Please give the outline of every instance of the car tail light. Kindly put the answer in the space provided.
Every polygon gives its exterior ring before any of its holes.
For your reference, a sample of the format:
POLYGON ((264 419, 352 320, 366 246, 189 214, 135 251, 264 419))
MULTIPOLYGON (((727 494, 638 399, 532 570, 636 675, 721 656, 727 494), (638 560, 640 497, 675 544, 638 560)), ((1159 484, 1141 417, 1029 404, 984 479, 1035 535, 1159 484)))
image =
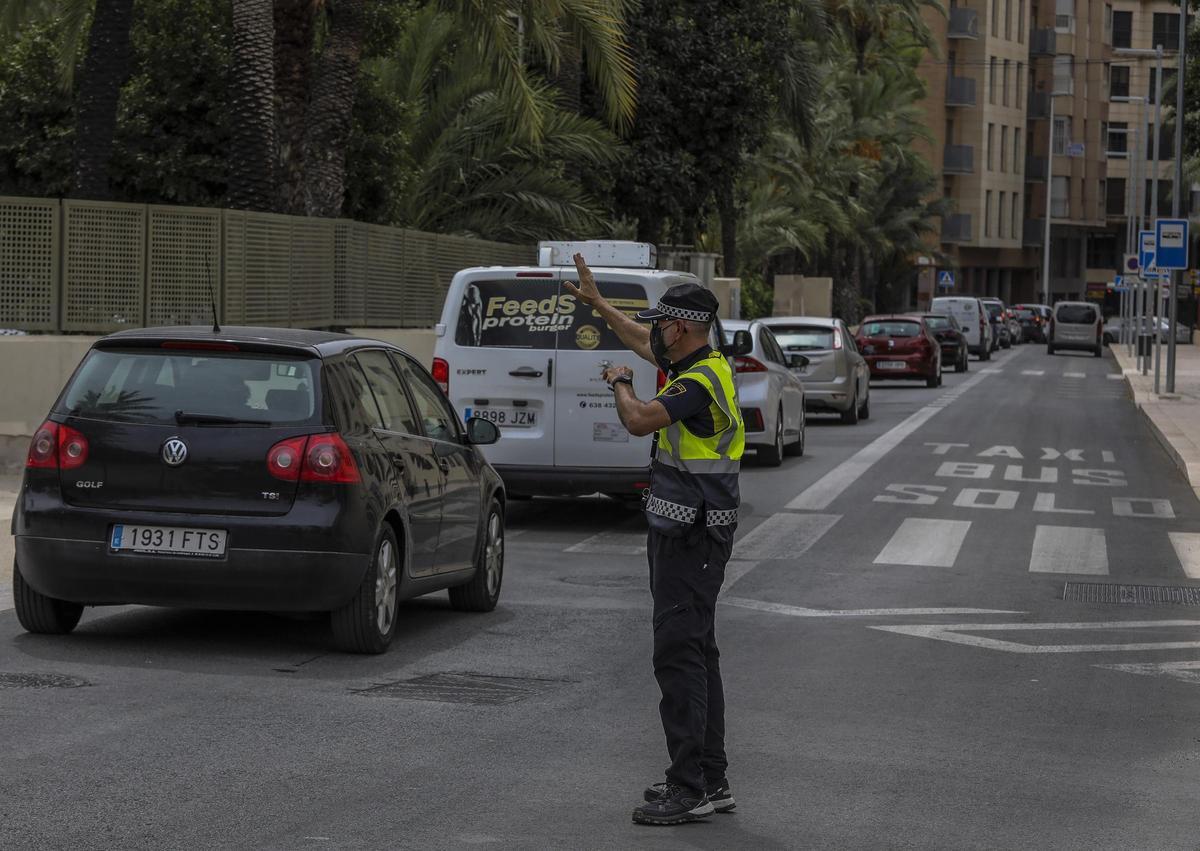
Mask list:
POLYGON ((225 342, 189 341, 166 341, 161 344, 161 348, 177 350, 231 351, 239 351, 239 347, 236 344, 225 342))
POLYGON ((843 346, 841 335, 836 327, 835 327, 832 334, 833 340, 833 350, 841 350, 843 346))
POLYGON ((432 365, 432 377, 444 394, 449 395, 449 366, 447 361, 441 358, 434 358, 432 365))
POLYGON ((657 372, 656 383, 656 389, 659 393, 664 389, 667 383, 667 376, 663 370, 659 369, 657 372))
POLYGON ((47 420, 37 431, 33 437, 27 457, 27 468, 66 469, 75 469, 86 463, 90 446, 85 436, 73 428, 47 420))
POLYGON ((274 445, 269 452, 267 458, 268 470, 271 475, 284 481, 297 481, 300 477, 301 470, 308 440, 307 435, 282 441, 274 445))
POLYGON ((320 434, 309 437, 301 475, 301 480, 335 483, 357 483, 362 479, 347 445, 338 434, 320 434))
POLYGON ((734 362, 735 372, 740 373, 748 373, 767 372, 766 366, 756 359, 751 357, 746 357, 735 357, 734 362))

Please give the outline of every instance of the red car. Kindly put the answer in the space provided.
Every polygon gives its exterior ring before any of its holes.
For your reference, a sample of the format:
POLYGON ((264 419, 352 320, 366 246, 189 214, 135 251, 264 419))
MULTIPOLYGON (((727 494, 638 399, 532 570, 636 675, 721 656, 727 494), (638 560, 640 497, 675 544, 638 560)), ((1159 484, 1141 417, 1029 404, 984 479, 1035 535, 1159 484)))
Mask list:
POLYGON ((900 380, 910 379, 924 380, 929 388, 938 387, 942 382, 941 346, 922 316, 909 315, 867 316, 859 326, 855 342, 868 365, 872 379, 900 380))

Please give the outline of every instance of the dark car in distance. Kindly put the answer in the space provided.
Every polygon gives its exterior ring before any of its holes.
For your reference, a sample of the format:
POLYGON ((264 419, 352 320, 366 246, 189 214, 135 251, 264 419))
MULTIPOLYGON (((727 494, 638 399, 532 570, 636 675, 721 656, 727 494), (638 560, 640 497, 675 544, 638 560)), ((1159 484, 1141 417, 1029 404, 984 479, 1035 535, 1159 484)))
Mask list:
POLYGON ((941 347, 922 317, 915 315, 868 316, 861 322, 856 338, 856 345, 869 366, 871 379, 892 380, 916 379, 925 381, 928 387, 939 387, 942 382, 942 360, 941 347))
POLYGON ((941 347, 942 364, 953 363, 955 372, 965 372, 968 368, 968 341, 957 321, 953 316, 940 314, 920 314, 927 326, 941 347))
POLYGON ((505 493, 500 479, 476 446, 497 440, 497 426, 474 418, 464 425, 425 369, 402 350, 378 341, 331 333, 285 329, 176 327, 120 332, 94 343, 32 441, 13 521, 16 555, 13 574, 14 605, 21 625, 31 633, 71 632, 87 605, 135 604, 262 611, 329 612, 335 645, 349 652, 382 653, 395 635, 399 601, 448 588, 454 609, 489 612, 497 603, 502 579, 505 493))

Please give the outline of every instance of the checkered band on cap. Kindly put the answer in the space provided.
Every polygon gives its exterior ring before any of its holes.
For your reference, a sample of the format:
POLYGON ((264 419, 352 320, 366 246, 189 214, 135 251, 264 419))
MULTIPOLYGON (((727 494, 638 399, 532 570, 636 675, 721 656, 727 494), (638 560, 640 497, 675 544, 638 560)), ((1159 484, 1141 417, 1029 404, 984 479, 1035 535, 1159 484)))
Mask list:
POLYGON ((700 322, 711 322, 714 315, 710 312, 690 310, 669 305, 660 300, 655 309, 664 314, 675 318, 700 322))
POLYGON ((646 510, 650 513, 687 524, 691 524, 695 522, 698 513, 697 509, 675 503, 656 497, 652 497, 647 501, 646 510))
POLYGON ((707 512, 707 526, 720 526, 731 525, 737 522, 738 518, 738 509, 732 509, 730 510, 711 510, 707 512))

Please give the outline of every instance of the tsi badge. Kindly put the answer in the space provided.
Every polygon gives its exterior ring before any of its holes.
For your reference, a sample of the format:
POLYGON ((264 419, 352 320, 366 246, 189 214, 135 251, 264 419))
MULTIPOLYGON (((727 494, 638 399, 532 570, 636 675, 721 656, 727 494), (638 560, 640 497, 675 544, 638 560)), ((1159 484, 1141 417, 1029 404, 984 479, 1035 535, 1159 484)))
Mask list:
POLYGON ((169 466, 176 467, 180 465, 186 460, 188 453, 188 448, 186 444, 183 440, 176 436, 168 439, 163 445, 161 454, 164 462, 169 466))

